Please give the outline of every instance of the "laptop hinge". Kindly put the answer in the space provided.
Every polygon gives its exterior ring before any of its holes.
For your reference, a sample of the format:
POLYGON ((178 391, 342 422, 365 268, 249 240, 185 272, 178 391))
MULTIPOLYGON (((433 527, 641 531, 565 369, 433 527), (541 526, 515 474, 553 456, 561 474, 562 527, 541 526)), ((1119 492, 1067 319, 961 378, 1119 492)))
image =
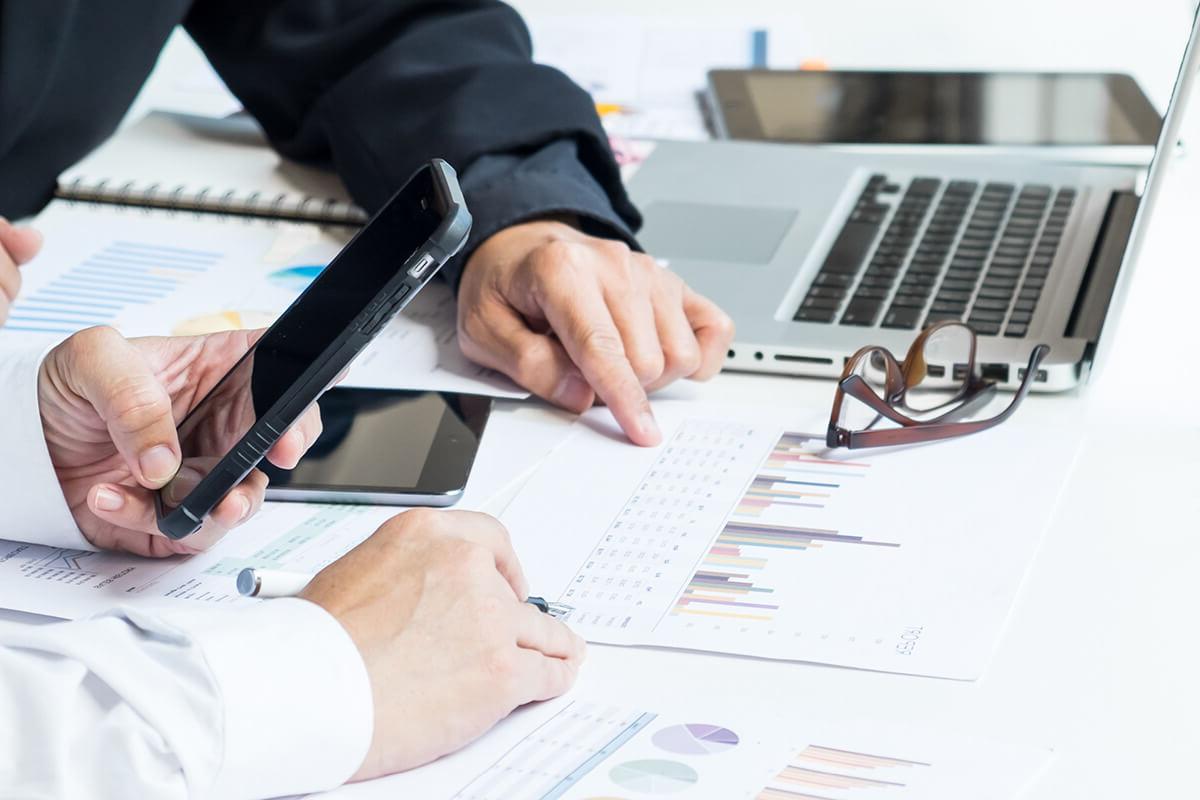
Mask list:
POLYGON ((1066 336, 1087 340, 1089 351, 1094 347, 1107 314, 1138 206, 1140 197, 1129 191, 1119 191, 1113 193, 1087 267, 1084 273, 1077 296, 1066 327, 1066 336))

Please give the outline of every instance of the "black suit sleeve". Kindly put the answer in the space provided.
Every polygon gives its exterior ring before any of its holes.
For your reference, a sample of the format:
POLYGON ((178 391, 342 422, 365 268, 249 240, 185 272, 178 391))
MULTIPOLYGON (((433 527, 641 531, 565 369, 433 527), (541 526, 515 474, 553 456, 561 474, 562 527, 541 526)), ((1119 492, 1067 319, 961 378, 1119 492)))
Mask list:
POLYGON ((641 219, 625 193, 606 138, 589 95, 556 69, 532 63, 529 33, 516 11, 495 0, 278 0, 196 0, 184 24, 233 92, 260 123, 279 152, 302 162, 332 164, 356 200, 371 212, 379 208, 412 172, 431 157, 443 157, 458 169, 475 224, 466 252, 446 268, 452 284, 457 285, 463 260, 483 239, 511 224, 555 213, 576 213, 591 233, 632 240, 641 219))

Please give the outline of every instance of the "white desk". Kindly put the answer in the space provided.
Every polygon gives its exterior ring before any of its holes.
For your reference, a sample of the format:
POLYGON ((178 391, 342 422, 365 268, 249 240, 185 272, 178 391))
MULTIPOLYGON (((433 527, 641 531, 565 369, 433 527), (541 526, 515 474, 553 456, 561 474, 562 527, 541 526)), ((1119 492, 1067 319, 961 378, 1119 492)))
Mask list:
MULTIPOLYGON (((624 690, 631 702, 653 707, 662 698, 704 693, 730 705, 767 704, 797 718, 813 713, 936 726, 1056 748, 1059 757, 1030 796, 1043 799, 1084 798, 1182 797, 1194 792, 1193 764, 1200 749, 1200 689, 1195 678, 1200 656, 1193 630, 1200 605, 1200 466, 1200 335, 1195 301, 1200 295, 1200 261, 1195 248, 1200 157, 1178 162, 1167 186, 1107 370, 1085 393, 1029 399, 1021 415, 1049 420, 1086 417, 1091 433, 990 669, 981 681, 969 683, 713 655, 594 646, 581 681, 586 685, 624 690)), ((705 398, 750 404, 768 393, 777 402, 824 408, 831 398, 830 382, 724 374, 701 390, 705 398)), ((1014 526, 1023 524, 1020 502, 996 485, 978 514, 1006 514, 1014 526)), ((1038 453, 1029 453, 1030 469, 1037 469, 1038 453)))

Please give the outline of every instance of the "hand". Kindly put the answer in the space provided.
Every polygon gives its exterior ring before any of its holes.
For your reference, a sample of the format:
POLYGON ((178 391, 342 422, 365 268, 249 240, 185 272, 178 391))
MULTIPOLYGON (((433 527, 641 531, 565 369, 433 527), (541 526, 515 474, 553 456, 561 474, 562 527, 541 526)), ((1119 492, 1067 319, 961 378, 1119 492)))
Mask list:
MULTIPOLYGON (((198 337, 125 339, 111 328, 92 328, 76 333, 49 353, 39 372, 38 397, 46 443, 66 499, 83 535, 97 547, 154 556, 197 552, 211 545, 231 528, 248 519, 262 505, 267 479, 257 470, 224 498, 198 532, 177 542, 158 532, 152 491, 166 485, 180 468, 180 447, 175 426, 247 351, 261 333, 240 331, 198 337)), ((314 407, 268 451, 268 458, 281 468, 293 468, 322 430, 318 410, 314 407)), ((225 400, 229 425, 242 425, 252 412, 248 391, 233 393, 225 400)), ((225 450, 245 431, 230 431, 225 450)))
POLYGON ((395 516, 368 539, 317 575, 300 596, 322 606, 344 626, 364 659, 371 683, 375 711, 373 741, 355 779, 366 779, 415 767, 458 749, 482 734, 520 705, 561 695, 573 685, 585 652, 585 643, 562 623, 522 602, 528 595, 527 584, 504 527, 493 518, 479 513, 416 509, 395 516))
POLYGON ((459 342, 466 357, 498 370, 537 395, 577 413, 589 408, 597 398, 606 403, 631 441, 643 445, 655 445, 662 439, 646 394, 681 378, 706 379, 719 372, 733 335, 733 321, 713 303, 688 288, 681 279, 648 256, 633 252, 622 242, 591 237, 562 222, 540 221, 513 226, 490 237, 472 255, 465 267, 459 293, 458 318, 459 342))
POLYGON ((33 229, 13 226, 5 219, 0 216, 0 325, 4 324, 8 317, 11 305, 15 301, 21 285, 19 266, 31 260, 40 249, 42 242, 41 234, 33 229))

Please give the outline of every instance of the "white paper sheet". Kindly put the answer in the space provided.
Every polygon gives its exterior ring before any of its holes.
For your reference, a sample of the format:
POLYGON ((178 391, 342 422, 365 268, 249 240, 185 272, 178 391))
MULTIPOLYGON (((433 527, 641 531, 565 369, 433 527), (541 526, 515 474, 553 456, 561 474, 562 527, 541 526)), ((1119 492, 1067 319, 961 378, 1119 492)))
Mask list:
MULTIPOLYGON (((256 603, 236 595, 236 572, 250 565, 312 574, 354 546, 403 508, 268 502, 258 516, 229 534, 204 555, 166 559, 150 559, 119 553, 81 551, 0 540, 0 607, 62 618, 84 618, 123 602, 178 605, 256 603)), ((531 469, 565 438, 570 426, 543 419, 526 419, 511 410, 493 415, 463 497, 457 508, 488 511, 488 503, 531 469)), ((21 532, 0 530, 8 538, 20 538, 21 532)))
POLYGON ((1078 437, 1068 430, 1025 427, 1017 420, 976 436, 921 447, 832 452, 822 449, 827 415, 757 407, 721 408, 701 404, 663 403, 655 405, 666 443, 655 449, 628 448, 603 409, 585 415, 580 432, 544 462, 503 514, 530 577, 551 597, 575 607, 569 623, 590 641, 707 650, 962 679, 977 679, 987 665, 1076 453, 1078 437))
MULTIPOLYGON (((128 336, 190 334, 269 325, 340 250, 355 229, 183 213, 152 212, 86 204, 53 203, 34 223, 45 236, 44 251, 21 271, 25 283, 0 336, 51 340, 95 324, 113 325, 128 336)), ((452 291, 442 282, 435 279, 359 358, 346 381, 350 385, 460 392, 506 397, 529 396, 506 378, 470 362, 460 353, 455 339, 456 311, 452 291)))
POLYGON ((680 713, 661 713, 597 699, 577 692, 574 697, 523 709, 467 749, 409 773, 342 788, 319 797, 341 800, 420 798, 424 800, 588 800, 659 796, 732 800, 847 800, 868 796, 919 800, 1009 800, 1023 793, 1049 763, 1051 752, 964 736, 939 734, 917 728, 885 726, 873 721, 787 720, 760 709, 719 716, 700 698, 680 713))

